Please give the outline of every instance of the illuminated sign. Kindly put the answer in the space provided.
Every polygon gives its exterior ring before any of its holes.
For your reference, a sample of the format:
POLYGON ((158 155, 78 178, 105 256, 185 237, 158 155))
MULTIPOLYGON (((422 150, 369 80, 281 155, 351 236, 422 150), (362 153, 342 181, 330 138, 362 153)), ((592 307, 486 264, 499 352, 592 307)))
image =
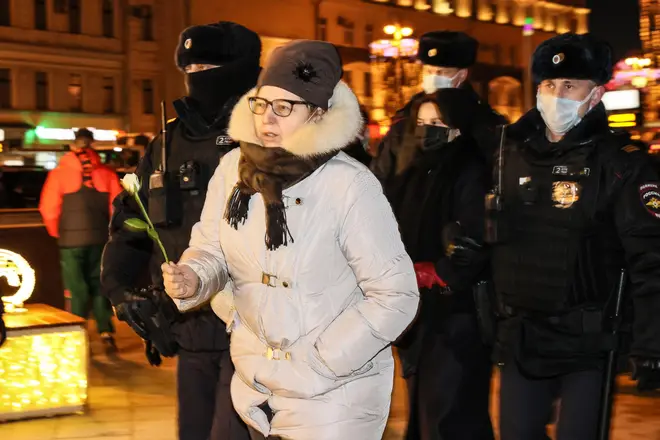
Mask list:
POLYGON ((620 110, 631 110, 640 108, 640 94, 639 90, 634 89, 632 90, 615 90, 606 92, 602 97, 602 101, 607 111, 620 110))
MULTIPOLYGON (((78 129, 78 127, 74 127, 69 129, 57 128, 47 128, 39 125, 35 130, 36 137, 43 139, 69 141, 75 140, 75 133, 78 129)), ((90 127, 85 127, 88 129, 94 134, 94 139, 97 141, 116 141, 119 132, 115 130, 103 130, 90 127)))
POLYGON ((395 57, 411 57, 417 55, 418 46, 418 42, 416 39, 404 38, 399 41, 389 40, 380 40, 373 42, 369 45, 372 55, 380 57, 390 58, 395 57))
POLYGON ((613 114, 608 116, 608 121, 611 122, 635 122, 637 118, 635 113, 624 113, 620 114, 613 114))
POLYGON ((34 290, 36 281, 35 272, 26 260, 20 255, 14 252, 4 249, 0 249, 0 277, 5 277, 9 286, 19 288, 13 295, 2 297, 7 312, 20 312, 24 311, 23 306, 24 302, 30 298, 34 290))
POLYGON ((527 17, 524 22, 523 29, 523 35, 526 36, 530 36, 534 34, 534 26, 533 28, 534 23, 534 19, 531 17, 527 17))

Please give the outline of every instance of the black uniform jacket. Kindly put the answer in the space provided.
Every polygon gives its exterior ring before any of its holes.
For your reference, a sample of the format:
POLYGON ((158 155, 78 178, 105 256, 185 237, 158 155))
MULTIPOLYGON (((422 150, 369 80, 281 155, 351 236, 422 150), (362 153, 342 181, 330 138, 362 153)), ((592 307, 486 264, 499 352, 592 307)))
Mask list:
MULTIPOLYGON (((507 128, 507 140, 503 155, 504 179, 504 221, 517 223, 508 228, 519 232, 492 247, 493 275, 498 293, 503 290, 498 280, 514 292, 518 286, 546 283, 568 286, 560 303, 566 306, 566 310, 607 309, 611 304, 619 274, 619 268, 626 268, 629 278, 626 293, 633 306, 633 336, 632 355, 660 356, 660 176, 643 150, 609 130, 605 108, 600 103, 558 143, 550 143, 546 137, 546 127, 536 108, 507 128), (534 219, 533 208, 525 207, 524 196, 515 196, 516 202, 512 203, 507 191, 518 185, 523 189, 529 168, 518 172, 513 164, 526 164, 533 160, 535 169, 545 168, 554 180, 571 180, 563 177, 568 171, 562 165, 578 157, 588 158, 591 176, 580 193, 583 199, 579 211, 584 217, 583 223, 575 227, 582 235, 567 245, 576 246, 575 268, 563 272, 569 276, 565 284, 549 275, 550 266, 540 268, 542 276, 534 278, 531 265, 536 257, 537 265, 543 267, 545 247, 559 249, 560 243, 551 242, 538 231, 548 230, 560 221, 556 218, 534 219), (536 251, 520 242, 523 232, 534 239, 536 251), (508 247, 508 256, 499 259, 502 250, 508 247), (511 155, 525 158, 522 162, 511 155), (589 250, 582 244, 591 243, 589 250), (502 263, 516 260, 517 264, 502 263)), ((535 318, 533 313, 522 319, 522 332, 520 328, 520 316, 502 321, 500 328, 500 342, 517 353, 518 360, 530 374, 549 375, 573 371, 594 363, 580 349, 576 338, 584 335, 571 335, 570 324, 568 320, 535 318)), ((555 208, 557 213, 570 211, 571 195, 566 198, 560 181, 558 186, 546 196, 556 204, 546 209, 545 213, 552 213, 555 208)), ((533 289, 518 289, 517 296, 534 295, 533 289)), ((505 295, 503 300, 524 303, 525 299, 505 295)))
MULTIPOLYGON (((179 117, 167 124, 167 182, 174 191, 168 195, 168 203, 174 204, 174 210, 180 219, 176 224, 165 227, 156 227, 170 260, 176 262, 188 245, 193 225, 199 221, 206 195, 207 185, 223 155, 238 145, 226 135, 229 118, 237 97, 226 103, 214 123, 209 127, 187 97, 175 102, 175 108, 179 117), (192 160, 199 169, 199 183, 194 190, 179 190, 180 169, 183 164, 192 160)), ((148 268, 153 285, 162 285, 162 273, 160 267, 164 260, 160 250, 144 233, 132 232, 123 227, 124 220, 131 218, 142 218, 141 212, 134 199, 124 191, 114 202, 114 211, 110 226, 110 239, 105 249, 102 262, 102 286, 104 294, 114 302, 120 297, 124 289, 135 287, 140 283, 142 275, 148 268)), ((225 326, 213 313, 207 305, 198 311, 183 314, 174 329, 178 343, 182 348, 192 351, 212 351, 226 349, 228 344, 225 326)), ((159 135, 149 144, 136 172, 142 183, 140 193, 142 202, 149 211, 149 177, 161 163, 161 136, 159 135)))

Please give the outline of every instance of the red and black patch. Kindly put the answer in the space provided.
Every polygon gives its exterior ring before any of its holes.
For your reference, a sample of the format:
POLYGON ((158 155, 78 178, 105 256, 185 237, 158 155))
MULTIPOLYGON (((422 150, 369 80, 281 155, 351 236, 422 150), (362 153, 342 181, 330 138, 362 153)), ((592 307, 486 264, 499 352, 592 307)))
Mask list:
POLYGON ((639 187, 640 196, 642 204, 647 211, 655 217, 660 219, 660 184, 656 183, 645 183, 639 187))

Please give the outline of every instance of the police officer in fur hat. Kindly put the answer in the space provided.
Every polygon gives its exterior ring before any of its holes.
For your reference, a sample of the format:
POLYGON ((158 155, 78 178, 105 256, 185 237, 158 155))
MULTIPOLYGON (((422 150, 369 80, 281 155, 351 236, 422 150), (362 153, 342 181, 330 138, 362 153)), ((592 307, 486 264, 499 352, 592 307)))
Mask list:
POLYGON ((658 387, 658 361, 660 357, 660 321, 656 318, 660 307, 660 177, 641 149, 609 130, 606 112, 601 99, 612 73, 612 54, 609 45, 588 35, 564 34, 543 42, 532 56, 532 74, 537 85, 537 106, 505 130, 505 141, 497 172, 503 176, 488 200, 488 241, 492 243, 491 261, 497 299, 501 307, 496 354, 501 370, 500 429, 505 440, 546 440, 546 424, 551 423, 555 401, 560 401, 556 439, 595 439, 601 404, 605 352, 614 347, 610 316, 622 268, 628 270, 627 296, 631 299, 634 311, 632 354, 640 387, 658 387))
MULTIPOLYGON (((422 91, 413 97, 409 103, 392 118, 392 126, 378 148, 378 156, 372 161, 370 166, 375 175, 382 181, 392 176, 396 160, 404 134, 405 123, 411 116, 412 106, 426 96, 445 88, 461 88, 474 95, 475 100, 480 100, 468 80, 469 69, 476 61, 479 42, 463 32, 445 31, 435 31, 421 35, 417 57, 422 66, 422 91)), ((507 123, 506 118, 498 114, 484 101, 475 109, 474 120, 471 135, 476 139, 479 149, 487 160, 491 161, 497 145, 496 127, 507 123)))
MULTIPOLYGON (((162 172, 161 136, 156 137, 149 146, 137 170, 142 186, 140 196, 157 230, 169 258, 176 262, 188 245, 193 225, 199 221, 209 182, 222 156, 238 146, 226 133, 231 111, 240 97, 254 86, 260 71, 261 42, 257 34, 242 26, 231 22, 190 27, 182 32, 176 52, 176 63, 184 74, 188 95, 174 102, 177 118, 167 123, 165 144, 166 154, 166 169, 162 172)), ((179 314, 171 301, 162 290, 162 274, 160 269, 164 256, 144 233, 127 230, 124 226, 125 219, 141 218, 140 209, 130 195, 123 193, 114 202, 114 214, 110 227, 110 240, 105 249, 103 260, 102 282, 105 293, 112 301, 119 319, 127 321, 143 338, 153 340, 154 346, 169 356, 178 354, 177 382, 179 439, 184 440, 241 440, 249 438, 247 429, 233 410, 229 387, 233 369, 228 348, 228 338, 225 325, 207 305, 185 314, 179 314), (140 270, 149 266, 154 288, 135 290, 140 280, 140 270)), ((152 348, 148 353, 151 362, 158 362, 157 355, 152 348)))

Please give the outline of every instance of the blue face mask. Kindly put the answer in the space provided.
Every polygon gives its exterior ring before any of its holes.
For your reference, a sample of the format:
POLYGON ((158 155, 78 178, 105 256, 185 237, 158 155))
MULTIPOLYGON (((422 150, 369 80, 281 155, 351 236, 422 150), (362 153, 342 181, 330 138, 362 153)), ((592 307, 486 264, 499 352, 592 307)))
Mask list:
POLYGON ((551 132, 558 135, 564 135, 579 123, 582 119, 579 115, 579 108, 591 99, 596 88, 595 87, 583 101, 577 101, 565 98, 560 98, 550 95, 537 93, 537 108, 541 115, 546 125, 551 132))
POLYGON ((446 77, 441 75, 431 74, 424 75, 422 85, 424 92, 428 94, 435 93, 438 89, 451 88, 453 87, 453 81, 458 77, 459 71, 452 77, 446 77))

